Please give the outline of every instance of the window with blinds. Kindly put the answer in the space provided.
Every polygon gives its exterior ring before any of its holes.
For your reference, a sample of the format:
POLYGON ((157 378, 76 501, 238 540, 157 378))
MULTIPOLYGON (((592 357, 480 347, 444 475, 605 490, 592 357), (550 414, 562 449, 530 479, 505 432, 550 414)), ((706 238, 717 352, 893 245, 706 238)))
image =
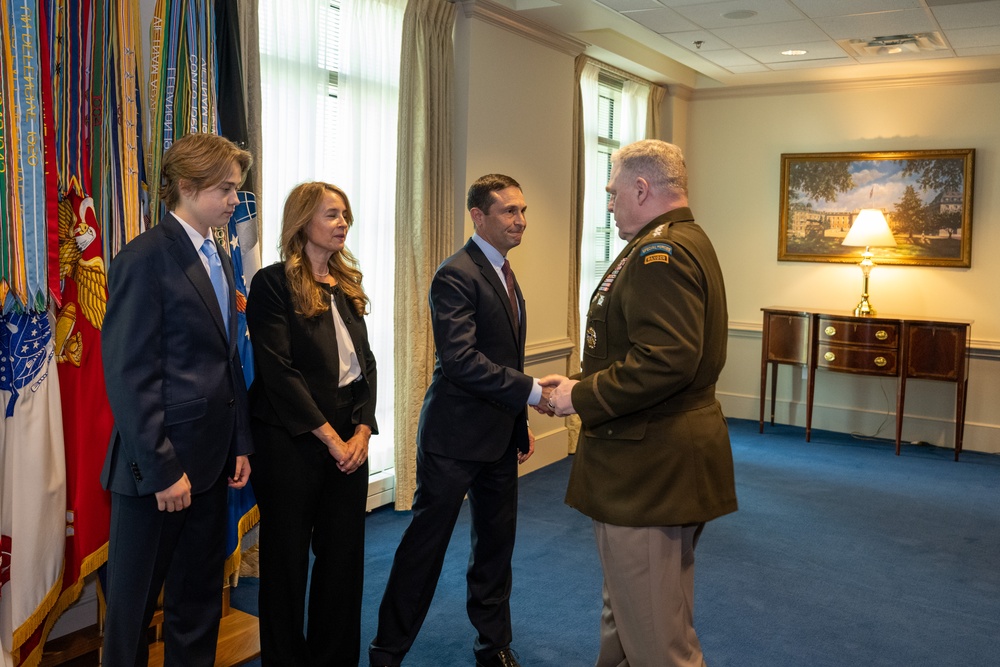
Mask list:
MULTIPOLYGON (((622 101, 623 81, 603 72, 598 79, 598 173, 593 183, 602 190, 610 178, 612 153, 620 147, 621 126, 619 117, 622 101)), ((605 212, 602 220, 595 230, 594 245, 596 253, 593 278, 600 280, 617 254, 615 243, 617 232, 612 215, 607 209, 608 195, 604 194, 605 212)))
POLYGON ((319 19, 321 27, 319 33, 318 66, 328 71, 328 95, 325 101, 323 111, 327 127, 337 127, 338 113, 340 54, 340 14, 341 10, 339 0, 333 0, 322 6, 319 12, 319 19))

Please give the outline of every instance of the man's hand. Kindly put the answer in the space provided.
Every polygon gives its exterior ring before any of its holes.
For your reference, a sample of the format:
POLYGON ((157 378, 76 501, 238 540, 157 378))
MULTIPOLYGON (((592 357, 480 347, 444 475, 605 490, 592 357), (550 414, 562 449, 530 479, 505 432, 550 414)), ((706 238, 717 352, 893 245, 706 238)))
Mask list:
POLYGON ((166 489, 155 493, 158 510, 170 512, 179 511, 190 506, 191 502, 191 485, 185 472, 179 480, 166 489))
MULTIPOLYGON (((550 416, 554 414, 548 404, 554 389, 552 386, 544 386, 543 384, 541 396, 538 403, 531 406, 539 413, 550 416)), ((547 376, 550 377, 558 377, 556 376, 547 376)), ((541 380, 539 382, 541 385, 541 380)))
POLYGON ((528 460, 532 455, 534 451, 535 435, 534 437, 533 433, 529 427, 528 434, 529 448, 527 452, 517 451, 518 464, 522 464, 528 460))
POLYGON ((578 380, 571 380, 564 376, 558 375, 550 375, 540 379, 540 384, 544 387, 551 387, 552 391, 545 405, 557 416, 562 417, 576 413, 572 403, 571 391, 578 382, 578 380))
POLYGON ((237 456, 234 474, 228 478, 228 486, 235 489, 240 489, 245 486, 249 479, 250 471, 251 471, 249 461, 247 456, 237 456))
POLYGON ((564 375, 547 375, 537 382, 544 387, 551 387, 552 391, 545 405, 557 417, 576 414, 576 411, 573 407, 573 397, 569 394, 580 380, 571 380, 564 375))

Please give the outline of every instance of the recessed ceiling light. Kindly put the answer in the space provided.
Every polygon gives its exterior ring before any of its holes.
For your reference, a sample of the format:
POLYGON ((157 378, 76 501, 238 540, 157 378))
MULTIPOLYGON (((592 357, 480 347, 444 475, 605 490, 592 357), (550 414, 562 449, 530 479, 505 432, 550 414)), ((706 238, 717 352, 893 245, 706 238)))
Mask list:
POLYGON ((729 12, 722 14, 723 18, 734 20, 748 19, 753 17, 757 15, 757 12, 752 10, 737 10, 729 12))
POLYGON ((796 49, 786 50, 781 52, 781 55, 790 56, 799 56, 808 54, 806 50, 796 49))

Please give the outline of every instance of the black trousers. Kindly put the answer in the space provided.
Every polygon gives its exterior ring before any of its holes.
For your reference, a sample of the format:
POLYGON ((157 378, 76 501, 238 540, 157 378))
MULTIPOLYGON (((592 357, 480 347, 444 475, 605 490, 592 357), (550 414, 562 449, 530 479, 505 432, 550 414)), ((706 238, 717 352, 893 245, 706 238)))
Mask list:
POLYGON ((208 491, 194 495, 188 508, 174 512, 158 511, 155 495, 135 497, 112 493, 111 521, 106 596, 107 604, 102 659, 104 667, 146 667, 148 660, 147 632, 161 588, 164 592, 164 664, 168 666, 211 667, 214 663, 221 614, 225 550, 227 482, 225 471, 208 491))
MULTIPOLYGON (((368 462, 351 474, 342 473, 324 445, 310 433, 291 438, 283 428, 253 420, 255 453, 251 459, 260 517, 259 563, 260 567, 259 609, 262 666, 357 666, 360 658, 361 612, 363 588, 365 522, 368 482, 368 462), (307 584, 308 588, 308 627, 304 630, 307 584), (309 569, 310 547, 315 557, 311 573, 309 569)), ((331 424, 345 441, 353 435, 350 405, 338 410, 331 424)))
POLYGON ((517 502, 517 468, 516 449, 512 444, 499 461, 488 463, 458 460, 417 450, 417 483, 411 521, 398 546, 379 611, 377 635, 368 649, 372 664, 399 665, 415 639, 433 598, 447 549, 464 497, 468 494, 472 520, 470 561, 467 572, 467 613, 478 634, 473 648, 477 656, 487 659, 511 643, 511 626, 509 602, 511 587, 511 561, 515 538, 517 502))

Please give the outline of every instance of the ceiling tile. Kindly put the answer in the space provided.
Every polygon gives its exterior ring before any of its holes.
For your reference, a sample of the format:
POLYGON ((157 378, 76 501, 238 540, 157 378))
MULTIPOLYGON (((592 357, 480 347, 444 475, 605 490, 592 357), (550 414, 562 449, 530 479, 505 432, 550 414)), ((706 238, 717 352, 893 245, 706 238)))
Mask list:
POLYGON ((660 3, 655 0, 598 0, 599 3, 614 10, 621 12, 623 11, 643 9, 653 9, 663 7, 660 3))
POLYGON ((834 41, 826 41, 822 42, 793 43, 763 47, 754 47, 743 49, 745 53, 759 62, 766 63, 788 62, 802 60, 811 60, 846 57, 846 53, 834 41), (784 50, 805 50, 806 54, 799 56, 785 56, 780 53, 784 50))
POLYGON ((735 74, 765 72, 770 71, 767 66, 760 64, 755 65, 735 66, 728 67, 726 69, 735 74))
POLYGON ((790 0, 795 5, 810 18, 839 16, 903 9, 917 9, 921 7, 920 0, 790 0))
POLYGON ((743 26, 736 28, 720 28, 712 31, 717 36, 738 48, 765 46, 795 42, 812 41, 821 41, 829 37, 808 20, 743 26))
POLYGON ((933 8, 944 6, 964 4, 971 4, 983 2, 989 2, 993 0, 923 0, 928 7, 933 8))
POLYGON ((674 7, 677 12, 700 26, 710 29, 782 21, 790 21, 803 18, 802 14, 785 0, 725 0, 720 2, 712 2, 693 5, 686 5, 674 7), (727 13, 746 10, 757 12, 755 16, 741 19, 724 18, 727 13))
POLYGON ((978 28, 956 29, 947 31, 946 36, 948 41, 955 50, 975 47, 992 46, 1000 45, 1000 32, 994 28, 984 27, 978 28))
POLYGON ((863 38, 934 31, 936 27, 928 18, 923 9, 849 15, 848 16, 821 18, 816 19, 816 24, 834 39, 863 38))
POLYGON ((702 5, 722 1, 720 0, 659 0, 661 5, 674 8, 683 6, 694 5, 702 5))
POLYGON ((717 51, 699 54, 707 60, 723 67, 760 64, 756 60, 735 49, 727 49, 729 50, 717 51))
POLYGON ((922 60, 943 59, 951 57, 951 51, 937 51, 917 53, 913 53, 905 52, 897 54, 893 54, 866 56, 856 56, 857 62, 864 64, 886 64, 896 62, 922 60))
POLYGON ((845 56, 844 58, 833 59, 813 60, 797 61, 785 63, 775 63, 767 65, 770 69, 778 71, 786 70, 803 69, 830 67, 840 67, 849 64, 853 61, 845 56))
POLYGON ((970 28, 984 26, 995 26, 1000 25, 1000 0, 991 0, 986 2, 970 3, 931 8, 935 18, 943 29, 958 28, 970 28))
POLYGON ((715 35, 706 31, 688 31, 684 32, 673 33, 662 35, 669 40, 694 52, 711 51, 723 49, 730 49, 732 46, 715 35), (703 43, 699 47, 694 44, 699 41, 703 43))
POLYGON ((983 47, 975 47, 959 49, 954 49, 959 56, 966 56, 970 57, 979 56, 1000 55, 1000 46, 985 46, 983 47))
POLYGON ((657 33, 675 32, 696 30, 700 27, 690 22, 672 10, 662 7, 658 9, 629 11, 622 14, 657 33))

